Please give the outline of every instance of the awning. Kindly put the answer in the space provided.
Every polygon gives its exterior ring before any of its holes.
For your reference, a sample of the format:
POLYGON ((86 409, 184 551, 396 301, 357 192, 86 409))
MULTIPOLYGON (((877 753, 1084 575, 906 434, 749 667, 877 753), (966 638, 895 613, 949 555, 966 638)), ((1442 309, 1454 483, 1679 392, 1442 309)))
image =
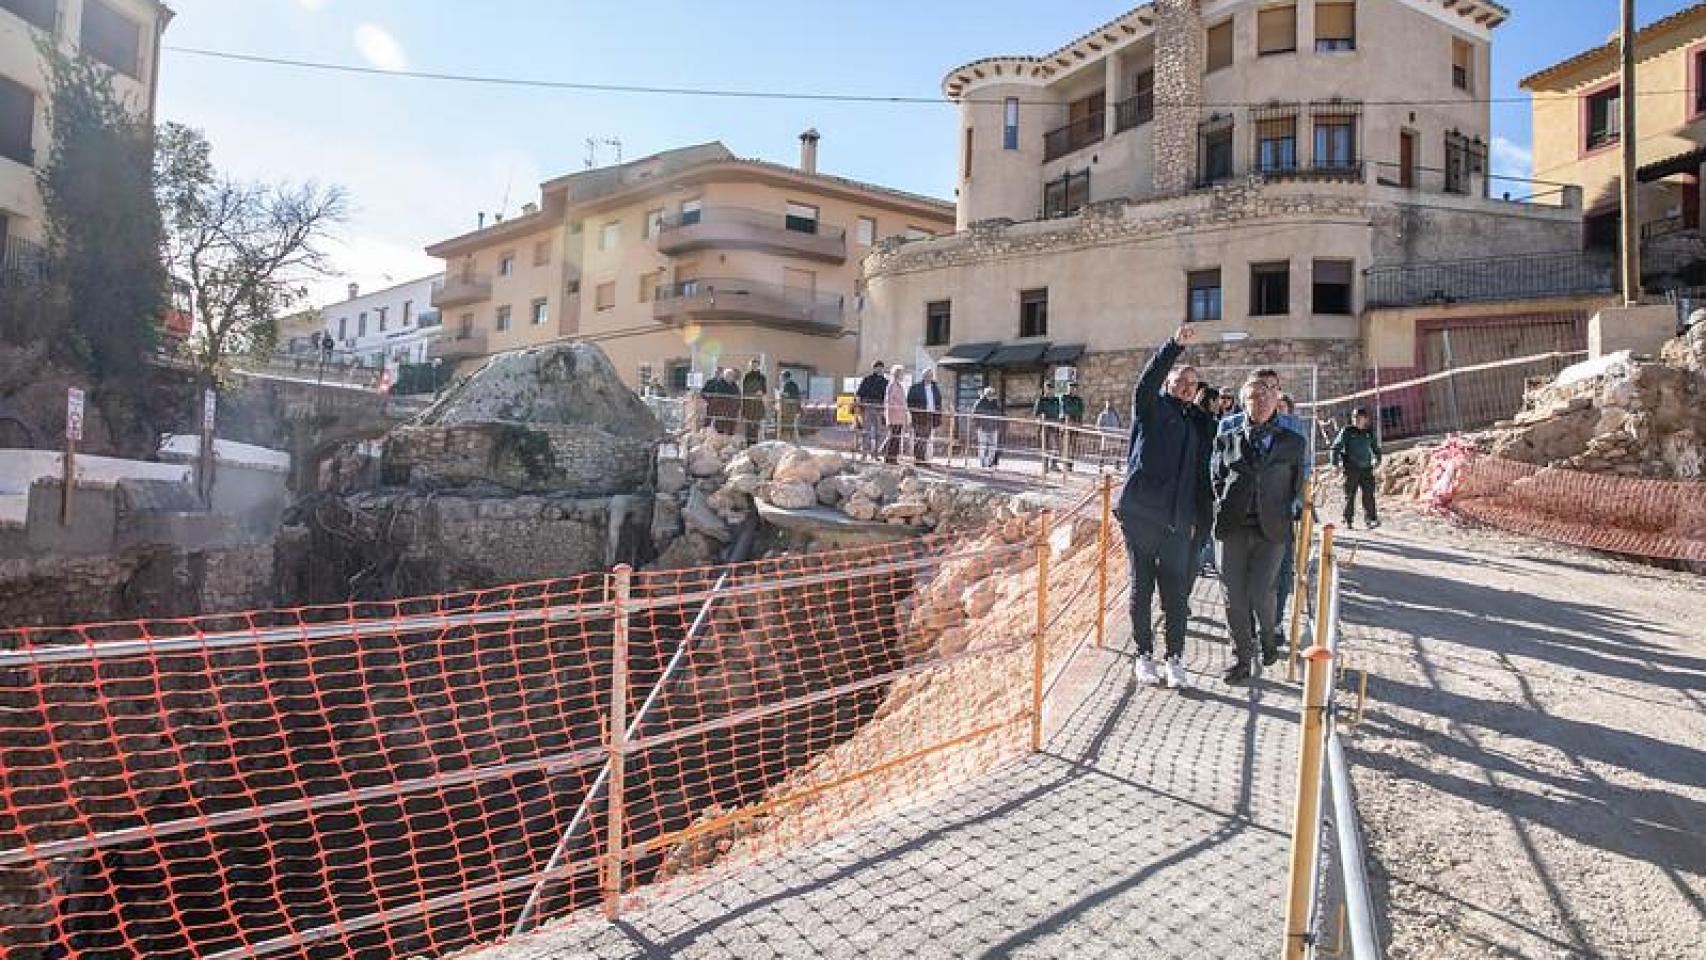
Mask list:
POLYGON ((1698 148, 1638 167, 1637 174, 1637 182, 1653 182, 1678 174, 1698 174, 1702 163, 1706 163, 1706 148, 1698 148))
POLYGON ((935 362, 940 366, 956 366, 960 365, 973 366, 983 364, 988 356, 999 348, 999 342, 978 342, 955 345, 935 362))
POLYGON ((1045 365, 1061 365, 1074 363, 1085 354, 1085 344, 1052 344, 1042 357, 1041 362, 1045 365))
POLYGON ((984 366, 999 367, 1017 367, 1037 365, 1052 345, 1046 341, 1024 343, 1011 343, 1002 345, 983 361, 984 366))

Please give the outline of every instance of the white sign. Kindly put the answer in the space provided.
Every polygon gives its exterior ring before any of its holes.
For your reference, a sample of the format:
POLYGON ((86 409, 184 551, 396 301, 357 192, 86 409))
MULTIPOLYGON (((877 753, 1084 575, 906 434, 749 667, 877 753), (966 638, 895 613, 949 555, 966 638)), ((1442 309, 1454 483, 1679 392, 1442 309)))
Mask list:
POLYGON ((206 389, 204 393, 204 402, 202 424, 204 430, 210 431, 214 430, 217 403, 216 398, 216 392, 212 389, 206 389))
POLYGON ((1249 339, 1251 334, 1247 331, 1226 331, 1221 333, 1220 338, 1222 342, 1241 342, 1249 339))
POLYGON ((691 390, 697 390, 702 389, 705 383, 705 374, 700 371, 690 371, 687 375, 687 388, 691 390))
POLYGON ((1054 380, 1058 383, 1066 383, 1075 382, 1077 378, 1077 372, 1075 367, 1069 366, 1057 366, 1054 371, 1054 380))
POLYGON ((857 377, 844 377, 842 381, 842 388, 840 392, 848 394, 856 394, 863 378, 857 377))
POLYGON ((67 395, 67 405, 65 434, 68 440, 80 441, 83 439, 83 430, 85 399, 84 391, 77 388, 68 388, 67 395))

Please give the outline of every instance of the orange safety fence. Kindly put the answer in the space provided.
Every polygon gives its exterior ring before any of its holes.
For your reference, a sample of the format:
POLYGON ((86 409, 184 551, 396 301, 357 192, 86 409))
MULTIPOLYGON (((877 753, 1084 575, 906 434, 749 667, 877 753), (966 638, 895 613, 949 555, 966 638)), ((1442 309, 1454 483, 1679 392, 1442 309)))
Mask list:
POLYGON ((600 902, 615 910, 625 892, 791 846, 984 771, 1038 745, 1045 672, 1055 672, 1106 612, 1096 575, 1121 557, 1106 552, 1100 490, 1054 516, 1007 514, 983 531, 689 570, 612 572, 433 597, 209 617, 0 631, 0 958, 437 957, 600 902))
POLYGON ((1607 552, 1653 559, 1706 563, 1706 485, 1698 481, 1670 481, 1542 467, 1475 453, 1470 445, 1459 443, 1443 446, 1431 455, 1425 492, 1439 505, 1482 523, 1508 531, 1607 552))

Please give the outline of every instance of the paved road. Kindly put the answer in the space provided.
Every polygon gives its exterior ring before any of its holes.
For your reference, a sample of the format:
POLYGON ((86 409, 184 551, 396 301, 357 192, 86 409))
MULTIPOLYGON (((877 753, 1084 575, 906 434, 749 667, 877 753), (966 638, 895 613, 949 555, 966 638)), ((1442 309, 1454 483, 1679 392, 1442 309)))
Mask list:
POLYGON ((616 924, 587 919, 478 954, 480 960, 689 957, 1070 957, 1221 958, 1271 955, 1281 943, 1281 908, 1295 760, 1296 696, 1282 685, 1235 691, 1218 683, 1228 653, 1218 627, 1219 582, 1205 579, 1198 584, 1198 614, 1187 658, 1202 688, 1186 693, 1134 688, 1127 682, 1130 652, 1086 652, 1069 677, 1047 749, 950 795, 787 856, 718 878, 696 890, 627 914, 616 924))

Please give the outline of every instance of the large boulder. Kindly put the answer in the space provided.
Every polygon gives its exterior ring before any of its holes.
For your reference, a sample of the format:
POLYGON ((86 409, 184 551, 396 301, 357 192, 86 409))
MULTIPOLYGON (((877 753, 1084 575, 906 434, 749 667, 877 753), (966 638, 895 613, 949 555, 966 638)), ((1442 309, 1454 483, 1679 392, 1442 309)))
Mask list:
POLYGON ((452 386, 418 418, 417 424, 431 426, 497 421, 543 424, 595 426, 610 434, 634 439, 659 440, 665 431, 651 411, 621 379, 603 351, 594 344, 569 341, 496 354, 467 379, 452 386))
POLYGON ((773 481, 779 484, 815 485, 823 476, 815 456, 802 449, 793 449, 783 454, 776 463, 772 477, 773 481))
POLYGON ((819 501, 814 487, 803 483, 774 482, 768 486, 768 501, 777 507, 787 509, 801 509, 816 506, 819 501))
POLYGON ((710 539, 725 543, 731 540, 732 532, 727 524, 701 491, 695 489, 689 497, 687 504, 682 516, 685 527, 689 532, 698 533, 710 539))

